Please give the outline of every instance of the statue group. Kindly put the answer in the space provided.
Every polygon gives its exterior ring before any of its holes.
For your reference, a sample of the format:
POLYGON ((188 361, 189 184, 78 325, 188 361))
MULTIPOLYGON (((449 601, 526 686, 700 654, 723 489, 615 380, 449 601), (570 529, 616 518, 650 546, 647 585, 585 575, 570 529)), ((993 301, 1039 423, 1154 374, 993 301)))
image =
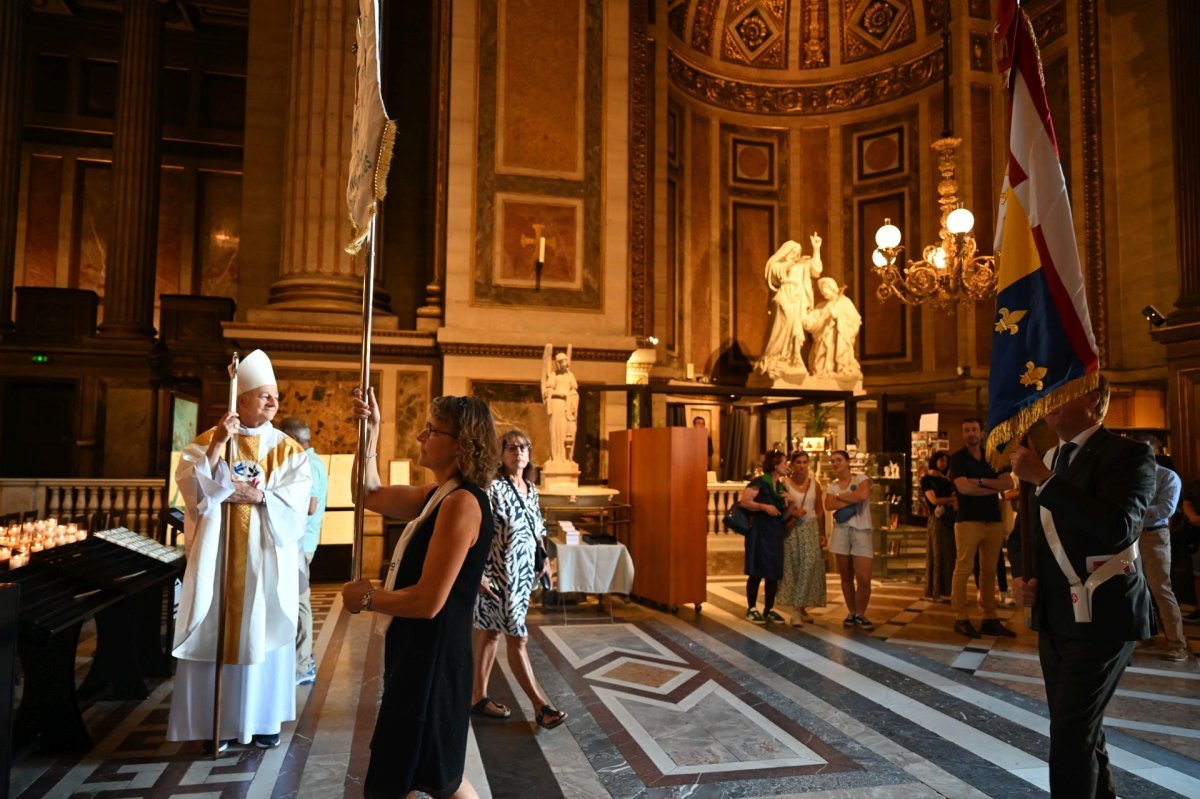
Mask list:
POLYGON ((765 278, 772 293, 772 325, 762 357, 756 363, 755 370, 773 379, 787 378, 792 382, 809 375, 821 378, 861 378, 861 368, 855 356, 855 344, 862 320, 854 305, 834 279, 822 276, 821 238, 815 231, 810 238, 813 254, 805 255, 799 242, 788 240, 766 261, 765 278), (803 352, 810 336, 811 342, 806 363, 803 352), (814 282, 821 302, 815 303, 814 282))

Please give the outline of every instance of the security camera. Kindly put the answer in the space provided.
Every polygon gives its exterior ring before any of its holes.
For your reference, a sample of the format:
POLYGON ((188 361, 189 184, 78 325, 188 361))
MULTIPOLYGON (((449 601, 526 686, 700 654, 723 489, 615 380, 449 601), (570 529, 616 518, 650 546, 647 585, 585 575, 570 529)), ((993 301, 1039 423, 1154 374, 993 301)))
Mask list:
POLYGON ((1160 327, 1167 321, 1166 317, 1159 312, 1153 305, 1146 305, 1141 312, 1145 319, 1154 327, 1160 327))

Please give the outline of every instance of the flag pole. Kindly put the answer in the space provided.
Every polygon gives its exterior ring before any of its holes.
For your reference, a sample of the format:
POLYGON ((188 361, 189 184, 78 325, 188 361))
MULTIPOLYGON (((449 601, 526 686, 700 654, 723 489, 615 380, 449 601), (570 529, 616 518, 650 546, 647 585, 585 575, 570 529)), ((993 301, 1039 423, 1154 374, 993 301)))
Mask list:
MULTIPOLYGON (((363 399, 368 400, 370 381, 372 327, 377 250, 376 243, 377 210, 370 220, 363 280, 362 341, 360 363, 359 384, 363 399)), ((364 418, 358 422, 358 446, 354 479, 356 487, 354 509, 354 527, 352 549, 352 581, 362 580, 363 564, 363 547, 365 512, 364 506, 368 439, 368 419, 364 418)))
MULTIPOLYGON (((212 731, 212 759, 218 759, 220 752, 220 734, 222 683, 226 621, 225 614, 225 596, 228 567, 226 555, 230 536, 231 519, 228 502, 221 502, 221 522, 216 564, 217 586, 215 593, 217 619, 218 619, 215 657, 213 722, 212 731)), ((228 369, 230 379, 228 413, 235 413, 237 408, 237 375, 239 363, 238 355, 235 351, 228 369)), ((225 445, 224 458, 232 480, 234 460, 237 451, 236 436, 230 436, 225 445)))

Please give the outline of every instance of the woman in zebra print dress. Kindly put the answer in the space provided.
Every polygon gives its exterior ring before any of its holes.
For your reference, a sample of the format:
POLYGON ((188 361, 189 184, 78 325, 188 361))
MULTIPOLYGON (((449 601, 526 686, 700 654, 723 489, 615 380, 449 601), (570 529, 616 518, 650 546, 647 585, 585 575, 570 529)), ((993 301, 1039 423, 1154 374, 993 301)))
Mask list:
POLYGON ((526 614, 535 582, 549 571, 544 558, 540 574, 534 566, 545 530, 537 491, 530 479, 532 468, 530 462, 531 446, 528 436, 520 430, 510 430, 501 437, 501 466, 488 491, 494 521, 495 533, 476 602, 474 617, 475 633, 473 714, 486 717, 508 718, 510 709, 488 698, 488 683, 502 634, 507 638, 506 652, 511 669, 535 708, 537 724, 549 729, 562 723, 567 715, 552 706, 534 677, 526 646, 527 640, 526 614))

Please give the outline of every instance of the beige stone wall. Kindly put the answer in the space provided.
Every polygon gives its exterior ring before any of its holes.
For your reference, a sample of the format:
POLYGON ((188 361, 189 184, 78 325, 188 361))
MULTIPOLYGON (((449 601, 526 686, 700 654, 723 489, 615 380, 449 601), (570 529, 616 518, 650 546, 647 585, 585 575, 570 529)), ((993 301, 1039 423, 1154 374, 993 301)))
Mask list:
POLYGON ((1166 380, 1163 348, 1151 340, 1140 310, 1149 303, 1168 315, 1178 294, 1172 130, 1165 0, 1111 0, 1106 20, 1103 80, 1104 154, 1110 345, 1108 367, 1130 379, 1166 380))

